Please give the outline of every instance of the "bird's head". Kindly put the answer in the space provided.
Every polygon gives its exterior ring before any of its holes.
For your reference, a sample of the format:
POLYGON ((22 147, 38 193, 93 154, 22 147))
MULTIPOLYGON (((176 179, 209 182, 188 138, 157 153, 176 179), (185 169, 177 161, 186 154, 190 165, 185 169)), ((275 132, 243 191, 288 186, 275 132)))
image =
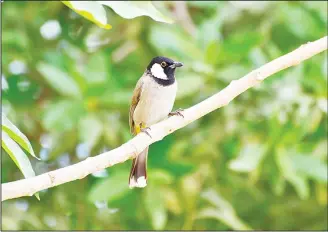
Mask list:
POLYGON ((174 74, 177 67, 181 67, 184 65, 180 62, 177 62, 171 59, 166 57, 159 56, 154 58, 153 58, 147 67, 147 71, 153 76, 156 78, 164 80, 174 79, 174 74))

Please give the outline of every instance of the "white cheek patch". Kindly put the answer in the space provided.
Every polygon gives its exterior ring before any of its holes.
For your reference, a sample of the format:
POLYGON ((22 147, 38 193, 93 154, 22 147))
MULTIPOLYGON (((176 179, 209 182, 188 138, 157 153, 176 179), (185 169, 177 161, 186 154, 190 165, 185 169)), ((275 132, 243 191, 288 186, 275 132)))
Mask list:
POLYGON ((165 80, 168 80, 167 75, 165 74, 163 69, 160 64, 155 63, 152 67, 150 71, 151 71, 152 75, 156 77, 157 78, 165 80))

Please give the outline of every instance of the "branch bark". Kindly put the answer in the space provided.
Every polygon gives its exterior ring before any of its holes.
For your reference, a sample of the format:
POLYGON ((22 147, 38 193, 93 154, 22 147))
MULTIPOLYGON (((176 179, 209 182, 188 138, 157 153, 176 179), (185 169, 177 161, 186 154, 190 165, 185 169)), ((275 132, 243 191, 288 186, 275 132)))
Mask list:
POLYGON ((142 132, 126 143, 115 149, 101 154, 94 157, 90 157, 85 160, 73 165, 46 173, 30 178, 2 184, 2 201, 25 196, 31 196, 38 191, 46 189, 79 179, 83 178, 90 174, 133 158, 149 145, 163 139, 164 137, 219 108, 226 105, 236 97, 248 89, 258 84, 266 78, 286 68, 297 65, 301 62, 321 52, 327 50, 327 36, 318 40, 302 45, 297 49, 268 63, 237 80, 232 81, 226 88, 216 94, 197 104, 189 108, 184 110, 184 118, 177 116, 173 116, 163 121, 152 126, 150 131, 152 138, 142 132))

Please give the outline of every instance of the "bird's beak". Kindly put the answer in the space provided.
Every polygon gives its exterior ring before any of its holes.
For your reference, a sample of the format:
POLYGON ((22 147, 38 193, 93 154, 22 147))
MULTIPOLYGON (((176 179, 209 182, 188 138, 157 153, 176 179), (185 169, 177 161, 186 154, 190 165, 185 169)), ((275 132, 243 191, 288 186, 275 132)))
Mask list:
POLYGON ((171 68, 182 67, 183 65, 183 63, 179 62, 175 62, 169 67, 171 68))

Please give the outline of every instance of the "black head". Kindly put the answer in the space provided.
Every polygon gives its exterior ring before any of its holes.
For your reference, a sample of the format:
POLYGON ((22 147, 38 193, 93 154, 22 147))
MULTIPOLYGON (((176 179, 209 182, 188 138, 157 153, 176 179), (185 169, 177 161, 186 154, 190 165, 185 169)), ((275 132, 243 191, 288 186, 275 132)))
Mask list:
POLYGON ((159 56, 154 58, 153 58, 147 67, 147 72, 152 75, 152 76, 155 80, 156 81, 161 84, 166 85, 174 83, 175 78, 174 75, 175 71, 177 67, 182 67, 183 65, 182 63, 178 62, 175 61, 169 58, 159 56))

